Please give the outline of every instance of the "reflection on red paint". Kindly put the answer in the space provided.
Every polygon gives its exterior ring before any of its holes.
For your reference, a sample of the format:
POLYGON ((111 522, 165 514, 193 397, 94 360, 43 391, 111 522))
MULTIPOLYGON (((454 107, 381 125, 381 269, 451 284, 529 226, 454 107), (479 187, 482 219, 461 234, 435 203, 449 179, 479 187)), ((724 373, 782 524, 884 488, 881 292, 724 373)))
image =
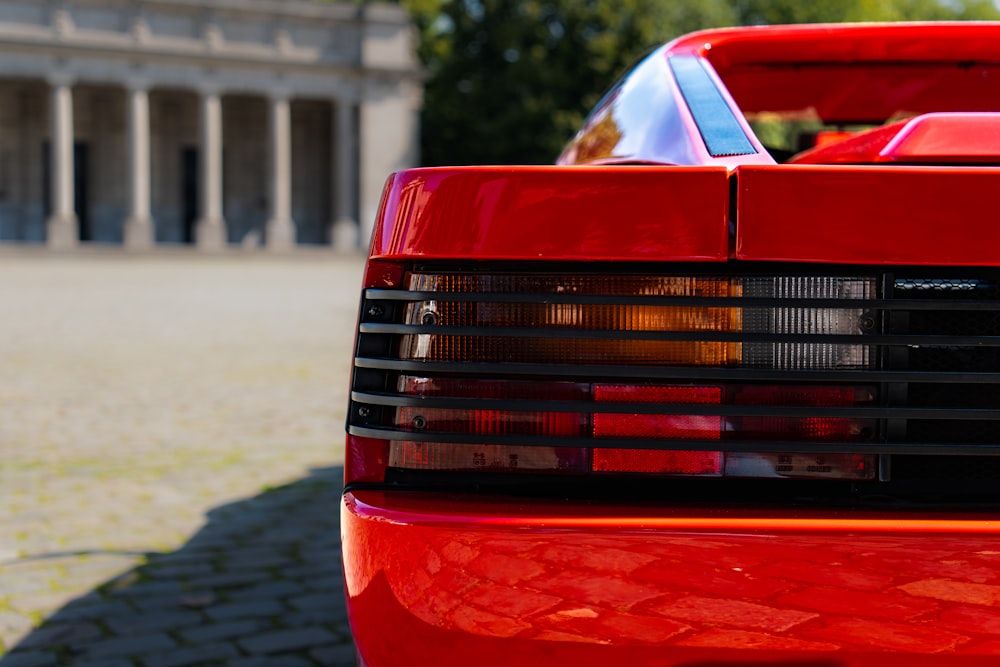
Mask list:
POLYGON ((604 517, 585 517, 559 504, 480 503, 440 500, 428 495, 361 493, 346 495, 343 511, 345 538, 366 543, 364 562, 345 562, 352 615, 366 617, 356 625, 360 644, 380 652, 381 637, 396 636, 392 653, 373 654, 371 665, 475 664, 480 656, 473 652, 496 640, 505 664, 525 666, 548 664, 597 664, 663 665, 718 661, 738 649, 739 660, 813 660, 791 664, 884 667, 885 649, 895 650, 907 665, 980 665, 1000 644, 1000 525, 974 516, 911 520, 905 515, 784 514, 766 518, 753 511, 631 514, 623 509, 603 508, 604 517))

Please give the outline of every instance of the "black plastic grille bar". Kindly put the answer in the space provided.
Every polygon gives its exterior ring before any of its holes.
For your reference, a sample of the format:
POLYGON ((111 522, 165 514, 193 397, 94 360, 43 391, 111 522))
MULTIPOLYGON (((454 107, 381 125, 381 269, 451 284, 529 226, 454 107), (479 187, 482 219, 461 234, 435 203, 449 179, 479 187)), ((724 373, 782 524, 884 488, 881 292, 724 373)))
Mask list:
POLYGON ((502 435, 426 432, 418 432, 389 428, 351 427, 350 434, 362 437, 403 441, 455 444, 472 444, 551 447, 559 448, 626 449, 659 450, 665 449, 698 451, 792 453, 813 452, 827 454, 931 454, 1000 455, 1000 443, 966 443, 916 442, 889 445, 885 443, 866 443, 838 441, 792 440, 673 439, 669 440, 541 436, 525 435, 502 435))
MULTIPOLYGON (((674 296, 546 292, 483 292, 371 289, 365 290, 348 429, 357 436, 399 441, 562 447, 943 455, 1000 456, 1000 268, 893 267, 891 272, 869 267, 816 268, 758 265, 740 268, 729 277, 717 266, 672 266, 662 274, 642 268, 643 275, 710 277, 872 279, 879 287, 871 299, 853 298, 738 296, 674 296), (759 418, 852 420, 866 427, 865 436, 839 435, 840 440, 783 439, 759 434, 722 432, 717 439, 652 439, 467 433, 397 425, 395 416, 400 409, 490 411, 517 416, 546 412, 579 414, 585 422, 595 414, 713 416, 723 419, 759 418), (727 390, 746 386, 789 387, 865 387, 875 390, 876 400, 834 405, 702 403, 572 400, 405 395, 396 388, 403 375, 431 379, 491 380, 693 386, 717 384, 727 390), (473 313, 492 304, 527 304, 533 306, 574 306, 574 312, 586 312, 588 307, 676 307, 686 309, 742 309, 744 331, 725 329, 741 325, 720 321, 700 331, 698 321, 686 329, 616 329, 610 319, 583 329, 551 322, 518 322, 485 310, 480 320, 473 313), (627 349, 632 344, 743 344, 742 354, 719 357, 719 365, 680 359, 608 358, 608 363, 577 363, 565 356, 573 345, 592 345, 586 340, 627 349), (419 346, 433 339, 442 345, 502 342, 489 356, 440 359, 419 346), (449 303, 447 313, 473 311, 468 320, 418 322, 416 303, 449 303), (868 322, 850 330, 842 325, 818 334, 806 324, 810 315, 868 322), (503 355, 519 349, 542 340, 546 357, 504 360, 503 355), (812 368, 795 364, 815 357, 823 347, 839 349, 826 366, 812 368), (471 326, 467 323, 494 320, 509 326, 471 326)), ((501 266, 494 272, 477 267, 475 272, 515 276, 519 267, 501 266)), ((447 273, 450 267, 420 267, 430 273, 447 273)), ((575 275, 572 268, 548 275, 575 275)), ((595 275, 591 265, 578 273, 595 275)))
POLYGON ((668 380, 755 382, 767 383, 772 382, 802 383, 807 382, 834 382, 864 384, 884 382, 895 383, 933 383, 1000 384, 1000 372, 937 372, 861 370, 791 370, 674 366, 641 366, 513 363, 453 362, 438 362, 356 357, 354 367, 387 371, 395 370, 418 375, 457 374, 482 377, 535 377, 543 375, 552 378, 597 378, 668 380))
POLYGON ((365 292, 365 299, 371 301, 421 302, 426 301, 508 303, 538 303, 553 304, 675 306, 765 308, 785 308, 818 307, 829 309, 932 310, 1000 311, 1000 301, 989 301, 915 298, 911 300, 863 299, 825 299, 784 297, 780 299, 753 297, 698 297, 676 296, 592 294, 526 293, 506 293, 448 292, 393 290, 368 288, 365 292))
POLYGON ((719 342, 833 343, 854 345, 961 346, 1000 347, 1000 336, 914 335, 863 335, 763 333, 696 331, 612 330, 595 329, 528 327, 494 327, 490 328, 455 326, 378 324, 361 324, 360 333, 374 333, 411 335, 430 334, 438 336, 476 336, 494 338, 537 338, 678 341, 719 342))
POLYGON ((903 419, 1000 420, 1000 409, 941 409, 890 407, 841 406, 836 407, 727 404, 670 404, 623 402, 569 401, 444 397, 415 397, 384 393, 352 392, 352 400, 358 403, 397 407, 418 407, 426 409, 480 410, 539 412, 553 412, 712 416, 743 416, 856 418, 860 419, 883 418, 903 419))

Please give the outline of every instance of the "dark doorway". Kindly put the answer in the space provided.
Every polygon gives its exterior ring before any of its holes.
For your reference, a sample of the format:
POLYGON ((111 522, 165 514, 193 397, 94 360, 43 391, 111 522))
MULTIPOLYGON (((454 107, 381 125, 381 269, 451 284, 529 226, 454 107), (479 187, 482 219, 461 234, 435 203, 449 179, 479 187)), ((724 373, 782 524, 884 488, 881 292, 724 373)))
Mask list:
POLYGON ((181 147, 181 170, 182 236, 182 242, 189 244, 194 242, 194 230, 199 214, 199 152, 197 148, 191 147, 181 147))
MULTIPOLYGON (((74 199, 74 209, 78 222, 78 233, 80 241, 92 241, 93 237, 89 217, 89 144, 82 142, 75 142, 73 149, 74 199)), ((51 203, 52 182, 50 142, 44 141, 42 148, 42 167, 43 171, 42 188, 43 207, 44 219, 48 219, 52 212, 51 203)))

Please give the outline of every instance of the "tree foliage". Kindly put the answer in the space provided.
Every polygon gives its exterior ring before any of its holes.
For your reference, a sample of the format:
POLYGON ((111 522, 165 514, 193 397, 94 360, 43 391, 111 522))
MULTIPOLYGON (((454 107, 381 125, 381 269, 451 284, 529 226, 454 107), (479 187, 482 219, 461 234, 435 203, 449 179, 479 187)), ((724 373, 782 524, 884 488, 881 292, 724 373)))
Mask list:
POLYGON ((990 0, 832 0, 823 4, 793 0, 401 0, 413 16, 421 35, 419 51, 427 76, 422 127, 423 164, 550 164, 601 94, 626 67, 654 46, 692 30, 717 26, 817 22, 976 19, 994 19, 1000 16, 990 0))

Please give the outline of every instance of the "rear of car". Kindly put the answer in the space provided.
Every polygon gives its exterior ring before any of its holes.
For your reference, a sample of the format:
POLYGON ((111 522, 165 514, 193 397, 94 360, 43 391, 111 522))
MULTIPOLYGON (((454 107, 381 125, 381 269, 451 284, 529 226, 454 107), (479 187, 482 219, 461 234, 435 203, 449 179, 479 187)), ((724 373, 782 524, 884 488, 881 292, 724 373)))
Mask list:
POLYGON ((1000 455, 1000 229, 992 212, 1000 174, 1000 26, 940 24, 746 29, 697 33, 656 51, 613 88, 554 167, 427 168, 393 175, 387 184, 366 271, 352 381, 342 522, 349 611, 360 658, 371 667, 420 664, 732 664, 873 665, 894 651, 908 665, 990 664, 1000 650, 1000 525, 995 522, 1000 455))

